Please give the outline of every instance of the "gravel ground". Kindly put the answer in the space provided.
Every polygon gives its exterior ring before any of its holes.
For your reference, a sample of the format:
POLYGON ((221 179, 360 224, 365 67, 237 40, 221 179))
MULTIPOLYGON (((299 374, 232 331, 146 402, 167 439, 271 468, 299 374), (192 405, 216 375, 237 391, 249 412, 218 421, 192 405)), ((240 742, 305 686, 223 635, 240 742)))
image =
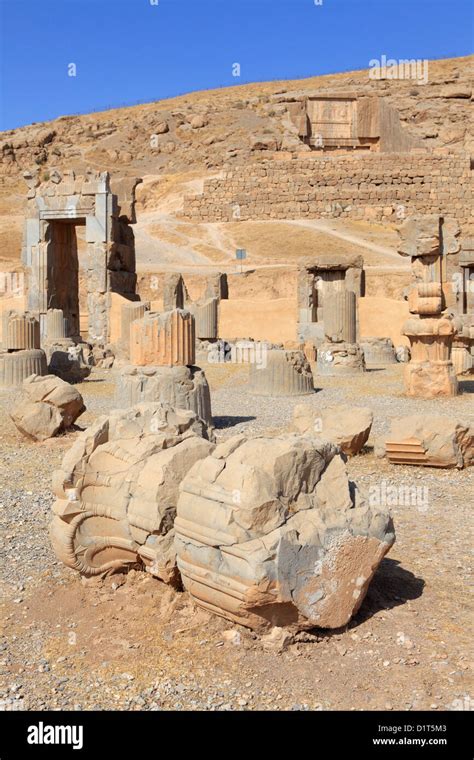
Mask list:
MULTIPOLYGON (((473 706, 474 690, 469 674, 471 606, 469 591, 471 503, 474 490, 474 469, 459 471, 393 466, 373 455, 374 439, 388 430, 390 417, 413 413, 440 414, 473 420, 472 381, 463 383, 464 395, 441 401, 414 400, 403 397, 402 368, 398 365, 353 379, 316 378, 318 392, 310 397, 291 399, 255 398, 246 392, 247 368, 227 365, 205 366, 211 389, 218 440, 243 431, 258 433, 286 428, 296 402, 315 404, 346 403, 373 408, 375 419, 372 434, 362 454, 348 461, 349 476, 360 485, 422 485, 428 489, 428 502, 418 507, 400 505, 392 507, 398 540, 379 569, 360 612, 345 630, 300 635, 286 652, 266 652, 261 641, 249 631, 196 609, 186 593, 177 594, 148 575, 134 572, 100 581, 81 582, 77 575, 57 563, 49 545, 47 533, 53 499, 50 489, 51 475, 76 436, 77 431, 40 445, 26 441, 16 430, 7 415, 13 396, 0 391, 0 517, 3 607, 0 646, 0 709, 250 710, 257 709, 307 710, 346 709, 465 709, 473 706)), ((82 428, 113 407, 114 372, 99 371, 79 386, 88 409, 78 422, 82 428)))

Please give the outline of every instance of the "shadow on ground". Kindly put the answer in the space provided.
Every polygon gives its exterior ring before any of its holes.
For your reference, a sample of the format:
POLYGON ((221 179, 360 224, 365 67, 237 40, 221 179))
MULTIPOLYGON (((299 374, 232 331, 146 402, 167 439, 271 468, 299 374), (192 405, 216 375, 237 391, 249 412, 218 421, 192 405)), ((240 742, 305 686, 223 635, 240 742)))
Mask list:
POLYGON ((358 625, 364 622, 380 611, 396 607, 421 596, 425 585, 425 581, 404 568, 400 564, 397 560, 385 558, 382 562, 369 587, 367 595, 358 613, 354 618, 354 623, 358 625))
POLYGON ((459 383, 459 388, 460 392, 465 393, 474 393, 474 380, 460 380, 459 383))
POLYGON ((213 416, 214 427, 217 429, 225 429, 236 426, 238 424, 255 420, 257 418, 254 416, 213 416))

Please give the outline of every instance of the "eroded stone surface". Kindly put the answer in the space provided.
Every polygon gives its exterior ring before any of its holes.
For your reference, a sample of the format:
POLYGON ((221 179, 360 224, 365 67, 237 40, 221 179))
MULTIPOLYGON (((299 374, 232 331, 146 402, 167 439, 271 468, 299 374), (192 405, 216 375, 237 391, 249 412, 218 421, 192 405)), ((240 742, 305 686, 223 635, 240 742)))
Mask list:
POLYGON ((261 632, 276 626, 297 630, 315 626, 335 628, 345 625, 360 606, 377 566, 394 541, 393 525, 385 509, 366 505, 354 506, 344 463, 335 446, 309 436, 289 435, 272 438, 260 437, 248 440, 242 435, 227 440, 191 469, 181 484, 175 527, 178 563, 184 586, 201 607, 261 632))
POLYGON ((51 526, 51 540, 58 559, 85 576, 96 576, 127 569, 133 566, 141 567, 162 580, 174 584, 178 582, 173 535, 173 526, 180 482, 194 463, 209 454, 213 445, 203 437, 206 433, 204 424, 190 410, 175 410, 167 404, 150 403, 138 405, 125 411, 117 410, 101 418, 78 438, 63 460, 61 469, 54 474, 53 486, 57 499, 53 507, 54 517, 51 526))
POLYGON ((288 351, 276 349, 266 350, 260 364, 250 363, 249 388, 251 393, 257 395, 277 396, 304 395, 314 392, 313 376, 309 362, 302 351, 288 351))
POLYGON ((132 322, 130 328, 130 360, 133 365, 140 366, 189 366, 195 364, 195 323, 193 315, 188 311, 181 309, 175 309, 171 311, 160 313, 149 312, 142 318, 132 322))
POLYGON ((135 367, 129 366, 120 371, 117 377, 116 388, 116 403, 118 407, 127 408, 143 402, 162 402, 180 409, 191 409, 207 424, 209 431, 213 426, 210 390, 204 371, 197 367, 135 367))
POLYGON ((385 449, 386 455, 390 462, 397 464, 406 464, 453 468, 462 468, 474 464, 474 428, 461 421, 442 416, 430 417, 423 415, 414 415, 392 420, 391 430, 385 442, 385 449))
POLYGON ((369 408, 344 405, 335 405, 319 409, 307 404, 299 404, 295 406, 291 428, 295 432, 313 435, 337 444, 345 454, 352 455, 357 454, 368 440, 373 420, 373 413, 369 408))
POLYGON ((78 417, 84 412, 85 408, 81 394, 73 387, 59 378, 52 375, 43 376, 33 375, 25 380, 22 387, 22 394, 11 413, 11 417, 16 427, 25 435, 34 440, 43 441, 56 435, 70 428, 78 417))

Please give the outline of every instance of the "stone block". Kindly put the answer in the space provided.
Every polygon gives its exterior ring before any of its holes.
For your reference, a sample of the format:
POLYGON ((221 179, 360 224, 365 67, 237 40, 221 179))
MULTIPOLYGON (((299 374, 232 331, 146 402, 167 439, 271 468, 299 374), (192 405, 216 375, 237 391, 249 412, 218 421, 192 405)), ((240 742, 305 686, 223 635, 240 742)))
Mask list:
POLYGON ((0 387, 7 388, 12 388, 20 386, 26 378, 33 374, 43 376, 47 374, 47 363, 45 351, 38 349, 28 349, 12 352, 0 352, 0 387))
POLYGON ((39 321, 35 318, 26 314, 19 314, 11 313, 4 316, 3 328, 5 337, 3 341, 4 348, 8 350, 17 350, 40 349, 40 328, 39 321))
POLYGON ((48 375, 44 376, 31 375, 22 383, 22 393, 10 416, 18 430, 28 437, 38 441, 43 441, 69 429, 78 417, 84 412, 85 408, 81 394, 67 383, 56 377, 48 375))
POLYGON ((297 351, 274 349, 270 349, 265 352, 260 363, 251 363, 249 370, 249 392, 254 395, 275 396, 294 396, 314 393, 313 377, 310 365, 302 351, 297 351))
POLYGON ((189 311, 176 309, 162 314, 151 313, 146 314, 144 318, 134 321, 131 326, 130 339, 130 360, 132 364, 139 366, 149 365, 154 366, 189 366, 195 363, 195 329, 194 318, 189 311))
POLYGON ((373 413, 369 408, 344 405, 335 405, 324 407, 319 407, 307 404, 297 404, 294 409, 290 430, 302 434, 309 434, 338 445, 343 453, 347 455, 355 455, 362 449, 369 437, 373 421, 373 413))
POLYGON ((453 468, 463 468, 474 464, 474 426, 451 417, 440 416, 414 415, 392 420, 390 432, 385 443, 385 449, 386 455, 390 462, 396 464, 453 468))
POLYGON ((213 424, 212 417, 210 392, 205 373, 198 367, 177 366, 175 367, 126 367, 121 370, 116 382, 116 405, 121 408, 128 408, 142 402, 158 402, 171 405, 175 408, 192 410, 207 426, 210 431, 213 424))
POLYGON ((167 583, 178 585, 179 579, 176 563, 173 526, 180 482, 192 466, 212 450, 212 444, 204 438, 203 425, 192 412, 155 403, 139 405, 129 410, 115 410, 108 416, 101 417, 78 437, 63 459, 61 469, 53 474, 53 489, 56 495, 50 532, 52 545, 58 559, 87 577, 100 576, 133 568, 143 569, 167 583))
POLYGON ((249 440, 241 434, 228 439, 190 469, 181 484, 175 525, 177 560, 184 587, 198 605, 225 618, 263 633, 276 626, 294 631, 316 627, 337 628, 346 625, 360 606, 376 569, 394 541, 392 522, 385 508, 354 505, 344 463, 332 444, 306 436, 257 437, 249 440))

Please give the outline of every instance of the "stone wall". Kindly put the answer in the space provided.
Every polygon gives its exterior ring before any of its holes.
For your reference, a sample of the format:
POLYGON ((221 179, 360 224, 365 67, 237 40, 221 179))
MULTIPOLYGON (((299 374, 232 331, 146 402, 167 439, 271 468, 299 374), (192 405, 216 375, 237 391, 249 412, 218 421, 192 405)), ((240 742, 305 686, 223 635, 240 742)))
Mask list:
POLYGON ((472 189, 472 176, 469 157, 464 154, 430 154, 424 152, 369 154, 339 157, 324 156, 280 161, 269 160, 228 171, 222 178, 207 180, 203 194, 185 197, 183 216, 194 221, 211 222, 295 218, 344 217, 348 218, 398 221, 413 213, 440 213, 455 217, 462 227, 473 220, 470 204, 472 189))

